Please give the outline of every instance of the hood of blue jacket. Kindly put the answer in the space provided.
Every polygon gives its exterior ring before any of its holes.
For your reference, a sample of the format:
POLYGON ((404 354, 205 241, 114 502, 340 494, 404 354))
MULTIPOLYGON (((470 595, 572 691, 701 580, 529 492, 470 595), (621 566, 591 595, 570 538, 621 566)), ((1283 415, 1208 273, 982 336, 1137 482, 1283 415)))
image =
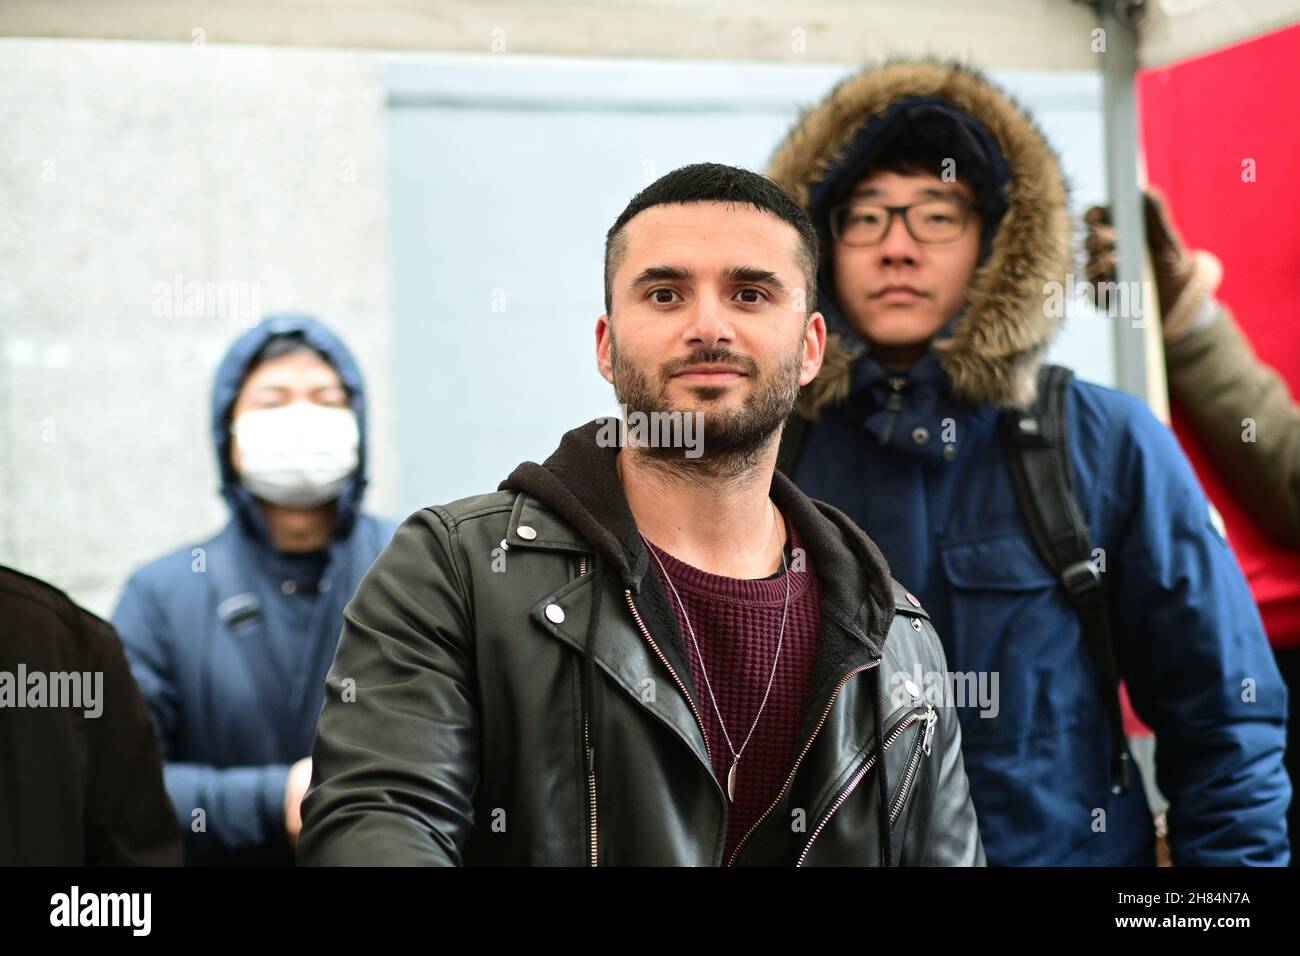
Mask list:
POLYGON ((353 355, 341 339, 319 320, 306 314, 287 313, 268 316, 233 342, 220 363, 213 383, 211 427, 220 478, 220 491, 233 514, 250 534, 267 543, 271 541, 261 508, 241 481, 231 462, 230 414, 253 359, 271 339, 297 333, 309 345, 323 354, 335 369, 349 394, 351 406, 356 415, 359 432, 358 466, 351 480, 336 501, 335 540, 346 538, 355 526, 367 480, 366 471, 367 424, 365 391, 360 369, 353 355))
MULTIPOLYGON (((1072 254, 1067 188, 1059 160, 1028 112, 977 70, 961 64, 927 59, 892 61, 867 68, 843 80, 822 101, 804 112, 771 158, 767 174, 800 202, 826 239, 827 210, 845 196, 865 170, 863 166, 882 135, 898 125, 943 116, 984 162, 986 186, 978 192, 986 229, 982 239, 982 260, 968 285, 968 305, 932 342, 931 351, 957 402, 1014 409, 1027 407, 1035 396, 1037 371, 1048 344, 1059 328, 1060 318, 1043 306, 1047 283, 1065 283, 1072 254)), ((854 365, 873 366, 868 345, 848 326, 825 270, 819 276, 817 295, 829 332, 822 370, 800 395, 800 410, 808 419, 846 402, 852 389, 863 385, 864 370, 854 365)), ((884 379, 886 371, 869 367, 867 378, 884 379)))

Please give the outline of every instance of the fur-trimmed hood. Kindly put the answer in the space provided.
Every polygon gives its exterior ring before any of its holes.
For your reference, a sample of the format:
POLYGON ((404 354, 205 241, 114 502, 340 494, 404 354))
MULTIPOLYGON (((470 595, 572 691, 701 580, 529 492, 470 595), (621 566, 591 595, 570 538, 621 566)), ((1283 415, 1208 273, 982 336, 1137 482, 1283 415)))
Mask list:
MULTIPOLYGON (((806 110, 774 154, 767 172, 816 219, 826 216, 818 203, 828 184, 862 174, 850 160, 861 151, 864 127, 887 116, 898 104, 916 99, 947 104, 976 121, 972 128, 991 138, 1006 181, 999 190, 1000 221, 968 289, 968 308, 931 346, 958 400, 1004 408, 1025 407, 1034 399, 1037 368, 1061 321, 1045 308, 1044 284, 1064 281, 1071 259, 1071 228, 1068 210, 1068 191, 1057 156, 1026 111, 978 71, 963 65, 932 60, 897 60, 866 69, 840 82, 820 103, 806 110)), ((822 371, 800 396, 800 409, 810 419, 849 396, 852 365, 864 345, 845 323, 832 322, 822 371)), ((840 310, 825 280, 817 292, 826 313, 840 310)))

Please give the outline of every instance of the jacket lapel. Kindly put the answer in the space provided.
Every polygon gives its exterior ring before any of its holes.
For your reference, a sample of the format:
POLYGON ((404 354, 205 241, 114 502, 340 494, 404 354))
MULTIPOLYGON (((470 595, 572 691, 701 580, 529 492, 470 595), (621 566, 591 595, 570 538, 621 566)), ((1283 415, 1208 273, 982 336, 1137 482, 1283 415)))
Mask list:
MULTIPOLYGON (((639 631, 627 605, 625 592, 607 579, 592 651, 596 664, 628 698, 676 734, 691 750, 711 776, 713 770, 703 734, 689 703, 651 645, 639 631)), ((586 641, 591 613, 594 578, 589 574, 568 583, 536 603, 530 610, 531 620, 582 655, 586 653, 586 641), (558 607, 563 614, 555 614, 552 607, 558 607)), ((653 638, 662 651, 663 640, 652 634, 653 638)))
MULTIPOLYGON (((694 685, 680 627, 638 534, 613 466, 617 449, 601 448, 595 439, 601 419, 569 432, 545 465, 524 462, 501 486, 519 491, 505 541, 509 549, 542 549, 581 555, 602 554, 604 588, 593 648, 595 662, 621 690, 677 734, 713 776, 712 765, 697 714, 701 697, 694 685)), ((849 680, 873 679, 868 671, 881 657, 894 609, 888 566, 874 545, 848 518, 830 506, 814 503, 779 472, 772 477, 772 498, 797 529, 808 550, 807 559, 822 585, 821 628, 798 739, 801 753, 814 733, 828 733, 837 739, 820 745, 837 766, 825 768, 832 780, 873 737, 874 694, 853 694, 853 713, 840 717, 837 695, 849 680)), ((566 582, 530 607, 530 618, 553 636, 585 655, 592 602, 592 574, 566 582)))

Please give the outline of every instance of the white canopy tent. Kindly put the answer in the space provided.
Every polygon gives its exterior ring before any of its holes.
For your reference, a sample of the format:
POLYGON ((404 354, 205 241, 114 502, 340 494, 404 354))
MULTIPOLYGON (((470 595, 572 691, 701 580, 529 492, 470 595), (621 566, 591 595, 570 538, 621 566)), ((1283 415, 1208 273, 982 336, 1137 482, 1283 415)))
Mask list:
POLYGON ((546 54, 721 59, 852 62, 890 52, 933 52, 969 56, 984 67, 996 69, 1090 69, 1098 65, 1090 44, 1100 7, 1115 11, 1122 20, 1137 9, 1145 14, 1139 29, 1138 60, 1142 68, 1163 65, 1257 36, 1300 20, 1299 0, 919 0, 908 5, 891 0, 806 0, 796 6, 784 0, 447 0, 143 0, 7 0, 0 8, 0 36, 192 41, 422 51, 484 52, 495 49, 546 54))
MULTIPOLYGON (((1300 0, 922 0, 908 4, 878 0, 807 0, 796 8, 784 0, 644 0, 635 4, 608 0, 270 0, 255 5, 237 0, 6 0, 0 7, 0 36, 107 39, 357 48, 419 52, 542 53, 551 55, 799 62, 859 62, 893 54, 933 54, 962 58, 987 69, 1100 70, 1103 75, 1108 189, 1120 242, 1119 282, 1138 280, 1144 271, 1135 79, 1138 68, 1163 66, 1300 22, 1300 0)), ((1155 322, 1116 323, 1114 347, 1117 384, 1149 401, 1159 414, 1167 415, 1159 337, 1155 322)))

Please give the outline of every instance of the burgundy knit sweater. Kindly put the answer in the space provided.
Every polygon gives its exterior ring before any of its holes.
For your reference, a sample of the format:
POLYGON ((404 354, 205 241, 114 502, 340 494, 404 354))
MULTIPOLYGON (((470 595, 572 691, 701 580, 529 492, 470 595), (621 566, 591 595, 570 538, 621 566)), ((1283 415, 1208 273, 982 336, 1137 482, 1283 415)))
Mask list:
MULTIPOLYGON (((736 798, 729 813, 724 864, 745 834, 777 797, 793 765, 799 724, 805 707, 810 673, 819 638, 821 587, 794 530, 786 524, 792 550, 802 563, 802 570, 790 570, 790 603, 779 660, 767 702, 747 745, 742 746, 760 708, 776 654, 787 584, 781 572, 770 578, 749 580, 718 576, 690 566, 651 544, 685 606, 685 615, 667 580, 663 587, 677 615, 689 656, 715 772, 724 794, 733 757, 722 730, 701 667, 700 655, 734 750, 742 752, 737 771, 736 798)), ((662 579, 659 562, 650 562, 662 579)))

